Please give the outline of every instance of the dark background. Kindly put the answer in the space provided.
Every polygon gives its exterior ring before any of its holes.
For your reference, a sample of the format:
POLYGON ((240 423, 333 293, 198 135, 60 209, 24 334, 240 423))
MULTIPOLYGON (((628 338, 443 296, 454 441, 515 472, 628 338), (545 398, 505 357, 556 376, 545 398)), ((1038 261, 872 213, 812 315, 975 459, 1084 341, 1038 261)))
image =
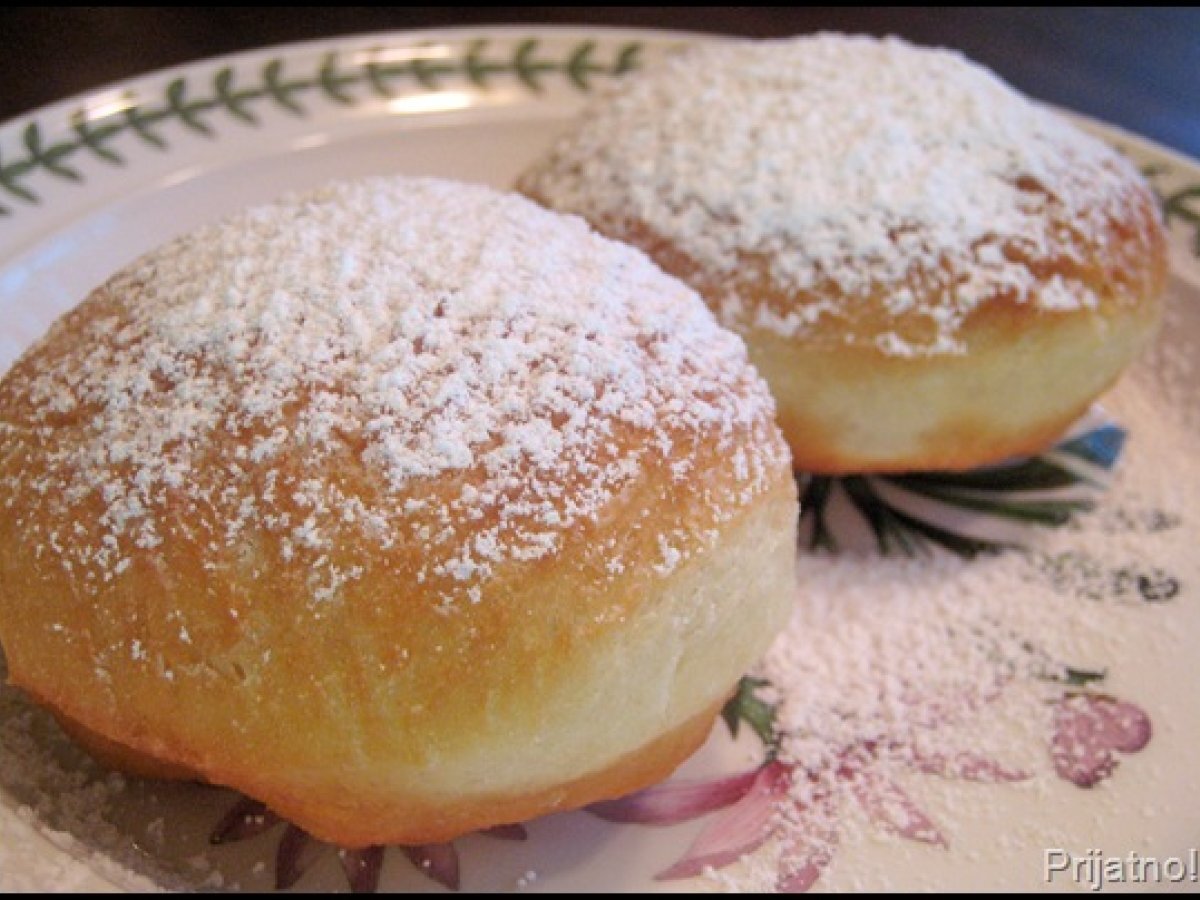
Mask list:
POLYGON ((503 23, 539 23, 625 25, 767 36, 826 30, 900 35, 918 43, 955 47, 988 66, 1031 95, 1117 124, 1200 159, 1200 11, 1193 9, 1125 9, 729 7, 713 8, 385 8, 369 7, 307 8, 166 8, 92 7, 84 8, 14 8, 0 13, 0 121, 49 103, 129 76, 187 61, 270 44, 370 31, 503 23))

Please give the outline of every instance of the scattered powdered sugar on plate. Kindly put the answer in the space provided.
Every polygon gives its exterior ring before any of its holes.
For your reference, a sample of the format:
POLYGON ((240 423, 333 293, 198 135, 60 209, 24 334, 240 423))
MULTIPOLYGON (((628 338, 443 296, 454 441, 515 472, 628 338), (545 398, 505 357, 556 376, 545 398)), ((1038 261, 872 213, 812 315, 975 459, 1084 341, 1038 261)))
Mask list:
MULTIPOLYGON (((547 212, 524 199, 447 181, 393 178, 332 185, 241 213, 155 250, 110 280, 17 364, 0 388, 0 434, 21 435, 24 456, 6 461, 0 479, 32 554, 59 560, 92 590, 122 576, 137 555, 152 556, 163 541, 194 541, 209 563, 225 549, 268 533, 281 564, 308 568, 310 602, 328 602, 364 571, 345 547, 421 546, 425 562, 413 577, 431 584, 446 608, 480 601, 495 566, 549 557, 569 531, 597 518, 649 466, 667 469, 671 482, 685 484, 701 445, 740 458, 734 491, 702 494, 715 522, 727 519, 762 489, 787 452, 773 433, 773 404, 737 338, 722 330, 698 298, 635 251, 595 235, 582 221, 547 212), (100 529, 84 529, 70 519, 99 500, 100 529), (51 501, 65 505, 58 518, 22 513, 51 501)), ((666 534, 660 569, 670 570, 690 548, 666 534)))
POLYGON ((1104 143, 1085 134, 1054 112, 1041 108, 956 52, 914 47, 900 40, 827 34, 772 41, 711 43, 695 46, 606 88, 568 133, 522 178, 521 189, 556 209, 577 213, 617 234, 639 234, 682 259, 681 271, 697 270, 727 324, 796 336, 828 318, 853 323, 859 305, 878 305, 891 317, 915 318, 921 324, 884 336, 878 348, 891 354, 958 352, 956 332, 973 308, 998 294, 1051 311, 1094 306, 1095 289, 1069 272, 1103 246, 1139 178, 1132 166, 1104 143), (762 293, 807 293, 802 303, 769 304, 762 293), (1035 272, 1030 260, 1066 260, 1057 273, 1035 272), (757 271, 765 270, 767 288, 755 287, 757 271))
MULTIPOLYGON (((0 883, 6 891, 93 890, 122 886, 140 891, 182 883, 136 847, 113 821, 113 810, 125 800, 128 779, 114 772, 107 772, 66 740, 47 715, 11 688, 0 688, 0 781, 5 793, 0 821, 0 883), (48 855, 38 844, 47 840, 62 853, 48 855), (88 868, 80 869, 72 860, 83 860, 88 868)), ((0 655, 0 676, 7 673, 0 655)))
MULTIPOLYGON (((1178 605, 1194 602, 1200 562, 1195 553, 1195 511, 1200 508, 1200 470, 1193 450, 1197 432, 1194 398, 1176 408, 1165 401, 1158 357, 1104 400, 1132 435, 1110 491, 1096 509, 1023 550, 967 560, 939 550, 919 558, 891 558, 870 554, 802 554, 798 562, 798 599, 793 619, 756 674, 770 682, 764 696, 776 704, 775 730, 782 736, 778 758, 792 775, 786 798, 778 802, 771 847, 709 877, 726 889, 773 889, 799 863, 815 859, 843 888, 856 883, 854 853, 866 853, 879 836, 890 834, 917 844, 945 846, 987 813, 981 806, 995 795, 972 793, 960 781, 1025 781, 1024 789, 1043 792, 1062 778, 1086 787, 1113 774, 1122 750, 1139 749, 1145 740, 1096 736, 1106 714, 1115 728, 1168 728, 1183 698, 1120 695, 1133 669, 1188 654, 1193 634, 1178 625, 1178 605), (950 779, 939 792, 926 784, 933 773, 950 779)), ((1022 822, 1027 836, 988 845, 997 862, 1009 858, 1019 846, 1063 846, 1057 804, 1036 819, 1022 822)), ((1109 800, 1102 817, 1107 821, 1150 815, 1109 800)), ((869 887, 899 886, 876 866, 869 887)), ((1151 785, 1162 774, 1152 769, 1127 776, 1151 785)), ((1166 397, 1180 398, 1189 388, 1175 378, 1166 397)), ((1171 356, 1179 340, 1160 346, 1155 357, 1171 356)))

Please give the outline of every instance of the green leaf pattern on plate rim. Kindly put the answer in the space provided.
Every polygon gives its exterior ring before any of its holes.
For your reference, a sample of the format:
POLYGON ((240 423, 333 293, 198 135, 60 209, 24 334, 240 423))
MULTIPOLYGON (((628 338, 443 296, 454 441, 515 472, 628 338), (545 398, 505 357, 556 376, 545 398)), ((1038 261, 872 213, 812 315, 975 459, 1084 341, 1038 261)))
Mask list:
POLYGON ((597 80, 616 77, 638 67, 645 43, 632 39, 607 43, 585 39, 559 53, 548 51, 537 36, 503 42, 482 38, 347 52, 331 51, 322 56, 315 71, 301 72, 282 55, 267 59, 249 78, 226 63, 207 72, 186 73, 168 81, 158 97, 138 101, 130 92, 121 111, 90 119, 83 106, 69 114, 64 136, 48 141, 44 124, 36 119, 28 122, 20 136, 18 156, 0 160, 0 191, 8 195, 7 202, 0 202, 0 217, 12 217, 21 204, 38 204, 41 198, 27 182, 34 172, 81 183, 86 177, 75 161, 88 154, 109 165, 122 166, 127 161, 112 144, 119 135, 132 134, 149 147, 163 152, 170 148, 161 126, 172 121, 205 138, 220 138, 222 123, 256 128, 260 123, 256 110, 268 105, 294 117, 307 117, 314 101, 351 108, 370 95, 388 100, 400 91, 407 95, 442 91, 453 80, 486 92, 502 77, 536 95, 545 91, 551 78, 579 92, 589 92, 597 80), (403 60, 389 58, 402 49, 403 60))
MULTIPOLYGON (((368 95, 388 99, 401 89, 407 95, 441 91, 449 81, 464 81, 482 92, 492 90, 498 78, 517 84, 534 94, 541 94, 551 80, 580 92, 588 92, 597 81, 619 76, 640 66, 647 43, 634 39, 585 39, 560 49, 547 50, 542 39, 532 35, 503 40, 479 37, 374 47, 364 51, 331 51, 323 55, 314 71, 302 72, 284 55, 270 57, 248 76, 227 63, 178 76, 159 89, 160 95, 139 100, 130 92, 121 111, 91 118, 82 106, 69 113, 61 133, 56 122, 30 121, 20 134, 16 155, 0 161, 0 202, 0 218, 12 218, 22 205, 39 204, 41 198, 27 182, 35 172, 82 184, 87 176, 75 160, 88 155, 109 165, 122 166, 127 160, 111 144, 118 135, 133 134, 145 145, 164 152, 170 148, 161 126, 172 121, 201 136, 219 140, 221 117, 250 128, 261 124, 256 110, 268 105, 297 118, 309 115, 313 101, 352 108, 368 95), (403 59, 390 58, 401 49, 403 59), (48 141, 46 133, 62 134, 48 141)), ((1172 165, 1157 161, 1144 169, 1159 195, 1167 223, 1190 233, 1190 251, 1200 261, 1200 183, 1179 183, 1172 165)))

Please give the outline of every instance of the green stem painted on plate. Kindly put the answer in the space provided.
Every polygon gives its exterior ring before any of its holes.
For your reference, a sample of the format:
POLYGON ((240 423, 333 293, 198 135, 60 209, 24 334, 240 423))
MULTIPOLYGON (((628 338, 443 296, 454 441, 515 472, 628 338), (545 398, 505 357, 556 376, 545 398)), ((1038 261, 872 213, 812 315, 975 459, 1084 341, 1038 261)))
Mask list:
POLYGON ((1163 198, 1164 215, 1167 222, 1177 221, 1192 229, 1192 253, 1200 259, 1200 185, 1191 185, 1177 190, 1163 198))
POLYGON ((745 675, 740 680, 736 691, 723 708, 721 715, 732 736, 736 738, 741 724, 745 723, 756 733, 771 757, 776 752, 780 737, 775 724, 776 712, 775 706, 757 696, 757 691, 770 683, 766 680, 745 675))
MULTIPOLYGON (((461 48, 457 57, 443 57, 441 48, 428 43, 406 48, 411 57, 401 62, 387 61, 383 48, 354 54, 352 58, 332 51, 323 57, 314 75, 289 75, 283 58, 273 58, 264 63, 255 79, 239 87, 235 71, 227 65, 215 70, 206 83, 203 75, 181 76, 167 83, 160 98, 130 105, 117 114, 91 121, 83 109, 70 114, 70 135, 47 143, 40 122, 32 120, 21 135, 21 153, 8 160, 0 159, 0 192, 26 204, 38 204, 41 198, 29 184, 30 177, 40 172, 62 180, 81 182, 87 177, 78 166, 79 158, 89 155, 111 165, 125 165, 126 159, 112 145, 113 139, 127 132, 158 151, 169 149, 161 126, 176 121, 195 134, 209 138, 219 137, 218 122, 223 115, 249 128, 261 124, 257 111, 266 105, 300 118, 310 114, 305 102, 315 97, 340 106, 354 106, 369 93, 387 98, 399 91, 442 91, 451 79, 462 78, 479 90, 492 90, 496 76, 513 76, 518 84, 535 93, 544 92, 547 78, 560 77, 577 91, 588 92, 596 79, 616 77, 639 66, 642 42, 630 41, 613 46, 606 59, 597 59, 599 50, 594 40, 580 42, 562 56, 545 57, 538 38, 528 37, 497 53, 488 39, 472 40, 461 48)), ((0 216, 11 216, 16 208, 0 202, 0 216)))
POLYGON ((1159 188, 1157 182, 1159 178, 1170 176, 1173 167, 1159 163, 1145 166, 1142 170, 1143 175, 1149 180, 1159 200, 1162 209, 1164 222, 1169 225, 1177 223, 1191 230, 1191 252, 1200 260, 1200 184, 1190 184, 1177 187, 1165 192, 1159 188))

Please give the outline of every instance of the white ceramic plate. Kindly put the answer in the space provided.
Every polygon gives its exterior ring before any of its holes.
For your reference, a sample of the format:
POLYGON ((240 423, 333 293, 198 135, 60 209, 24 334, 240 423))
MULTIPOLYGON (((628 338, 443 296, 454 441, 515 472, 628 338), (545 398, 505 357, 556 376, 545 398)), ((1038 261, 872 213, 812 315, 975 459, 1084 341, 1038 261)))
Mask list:
MULTIPOLYGON (((332 179, 379 173, 440 175, 506 187, 578 110, 592 86, 695 37, 651 32, 521 28, 375 35, 252 52, 155 74, 56 105, 0 128, 0 370, 102 279, 163 240, 250 203, 332 179)), ((1153 855, 1193 867, 1200 834, 1200 788, 1195 763, 1200 730, 1191 648, 1200 632, 1197 561, 1178 554, 1168 562, 1177 591, 1166 601, 1131 610, 1095 602, 1088 615, 1110 623, 1123 639, 1106 643, 1103 626, 1075 650, 1107 671, 1104 690, 1136 702, 1153 723, 1153 740, 1095 789, 1082 790, 1045 767, 1018 785, 968 785, 954 779, 922 794, 950 847, 904 839, 894 829, 846 826, 841 848, 825 868, 819 887, 1037 888, 1046 886, 1045 849, 1061 845, 1081 860, 1094 848, 1110 856, 1153 855)), ((153 885, 270 888, 280 828, 236 844, 209 847, 207 836, 234 798, 226 792, 196 786, 143 784, 104 774, 64 742, 51 722, 12 689, 0 689, 0 889, 128 889, 153 885)), ((473 836, 457 843, 464 889, 633 890, 714 883, 654 881, 716 817, 674 826, 613 825, 581 811, 530 824, 522 843, 473 836)), ((1103 125, 1085 123, 1145 166, 1167 204, 1172 230, 1173 308, 1163 347, 1144 365, 1146 385, 1168 375, 1183 391, 1128 391, 1113 402, 1144 423, 1143 395, 1192 408, 1159 435, 1169 459, 1179 441, 1196 439, 1196 378, 1184 371, 1200 330, 1200 166, 1103 125)), ((720 727, 686 774, 738 772, 763 759, 763 749, 747 728, 736 743, 720 727)), ((381 887, 406 890, 435 886, 397 851, 387 852, 381 887)), ((307 890, 346 887, 335 854, 326 851, 298 884, 307 890)), ((1169 511, 1173 527, 1200 536, 1192 508, 1169 511)), ((1131 454, 1159 453, 1156 437, 1134 429, 1131 454)), ((751 887, 771 883, 761 867, 734 867, 751 887)), ((1195 887, 1195 869, 1190 867, 1178 885, 1195 887)), ((1058 875, 1052 888, 1079 882, 1058 875)))

